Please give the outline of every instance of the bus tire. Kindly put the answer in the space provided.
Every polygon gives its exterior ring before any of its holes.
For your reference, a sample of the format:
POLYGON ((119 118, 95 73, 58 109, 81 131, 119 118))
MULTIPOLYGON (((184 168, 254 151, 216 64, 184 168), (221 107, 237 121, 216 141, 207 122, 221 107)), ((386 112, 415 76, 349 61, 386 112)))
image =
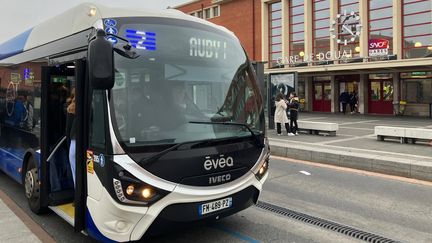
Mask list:
POLYGON ((37 167, 33 156, 30 156, 27 163, 25 172, 24 183, 25 195, 27 199, 30 209, 36 214, 40 214, 46 211, 46 208, 41 207, 40 193, 40 189, 39 172, 37 167))

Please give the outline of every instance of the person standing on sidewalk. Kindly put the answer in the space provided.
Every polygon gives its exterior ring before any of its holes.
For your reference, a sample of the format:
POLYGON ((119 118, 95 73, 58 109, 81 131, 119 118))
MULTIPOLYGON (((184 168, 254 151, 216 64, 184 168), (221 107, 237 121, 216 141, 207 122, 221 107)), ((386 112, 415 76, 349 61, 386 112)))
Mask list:
POLYGON ((356 110, 357 102, 357 95, 355 91, 354 90, 351 94, 350 92, 350 98, 349 102, 351 111, 351 114, 353 114, 357 113, 357 108, 356 110))
POLYGON ((280 94, 277 94, 275 102, 276 108, 275 112, 274 121, 276 123, 278 136, 282 136, 281 125, 284 124, 288 135, 290 134, 290 130, 288 122, 288 118, 286 113, 287 107, 287 105, 284 99, 284 95, 282 93, 278 93, 280 94))
POLYGON ((343 114, 346 114, 346 110, 347 104, 348 104, 350 100, 350 96, 348 92, 344 91, 340 94, 339 99, 339 101, 342 105, 342 110, 343 114))
POLYGON ((289 108, 290 119, 290 123, 291 133, 287 134, 290 136, 294 136, 294 135, 298 136, 298 122, 297 124, 298 116, 298 111, 300 106, 299 99, 294 91, 290 94, 290 98, 288 106, 289 108))

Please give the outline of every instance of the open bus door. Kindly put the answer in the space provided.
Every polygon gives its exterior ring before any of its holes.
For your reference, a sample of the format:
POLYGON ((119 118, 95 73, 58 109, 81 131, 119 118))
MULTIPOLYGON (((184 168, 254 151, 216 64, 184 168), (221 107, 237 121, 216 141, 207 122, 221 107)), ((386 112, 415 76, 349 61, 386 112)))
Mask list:
POLYGON ((48 207, 69 223, 74 226, 76 231, 84 230, 86 189, 86 179, 84 153, 84 148, 87 147, 87 128, 84 122, 86 114, 85 103, 86 105, 86 77, 85 73, 86 66, 84 60, 77 60, 59 65, 42 67, 42 95, 41 138, 41 169, 40 207, 48 207), (67 99, 72 91, 75 88, 76 110, 75 118, 76 126, 76 182, 74 187, 69 159, 69 142, 66 138, 66 117, 67 99))

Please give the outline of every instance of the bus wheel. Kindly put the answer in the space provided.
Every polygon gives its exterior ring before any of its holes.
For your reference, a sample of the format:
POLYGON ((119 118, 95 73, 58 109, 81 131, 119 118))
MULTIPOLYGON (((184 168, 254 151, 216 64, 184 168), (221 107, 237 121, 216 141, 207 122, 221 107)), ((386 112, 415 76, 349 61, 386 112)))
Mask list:
POLYGON ((29 204, 30 209, 35 213, 38 214, 42 213, 44 211, 40 204, 40 188, 39 173, 34 160, 33 157, 30 157, 26 168, 25 178, 24 183, 25 191, 25 195, 29 204))

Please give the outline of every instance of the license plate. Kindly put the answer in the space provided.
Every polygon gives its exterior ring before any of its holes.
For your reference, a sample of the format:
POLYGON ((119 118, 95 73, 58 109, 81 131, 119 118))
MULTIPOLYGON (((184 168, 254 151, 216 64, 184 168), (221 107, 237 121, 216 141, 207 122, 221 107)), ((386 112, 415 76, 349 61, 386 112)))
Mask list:
POLYGON ((199 209, 199 215, 203 215, 217 211, 227 208, 231 207, 232 205, 232 198, 230 197, 228 198, 227 198, 211 202, 199 205, 198 211, 199 209))

